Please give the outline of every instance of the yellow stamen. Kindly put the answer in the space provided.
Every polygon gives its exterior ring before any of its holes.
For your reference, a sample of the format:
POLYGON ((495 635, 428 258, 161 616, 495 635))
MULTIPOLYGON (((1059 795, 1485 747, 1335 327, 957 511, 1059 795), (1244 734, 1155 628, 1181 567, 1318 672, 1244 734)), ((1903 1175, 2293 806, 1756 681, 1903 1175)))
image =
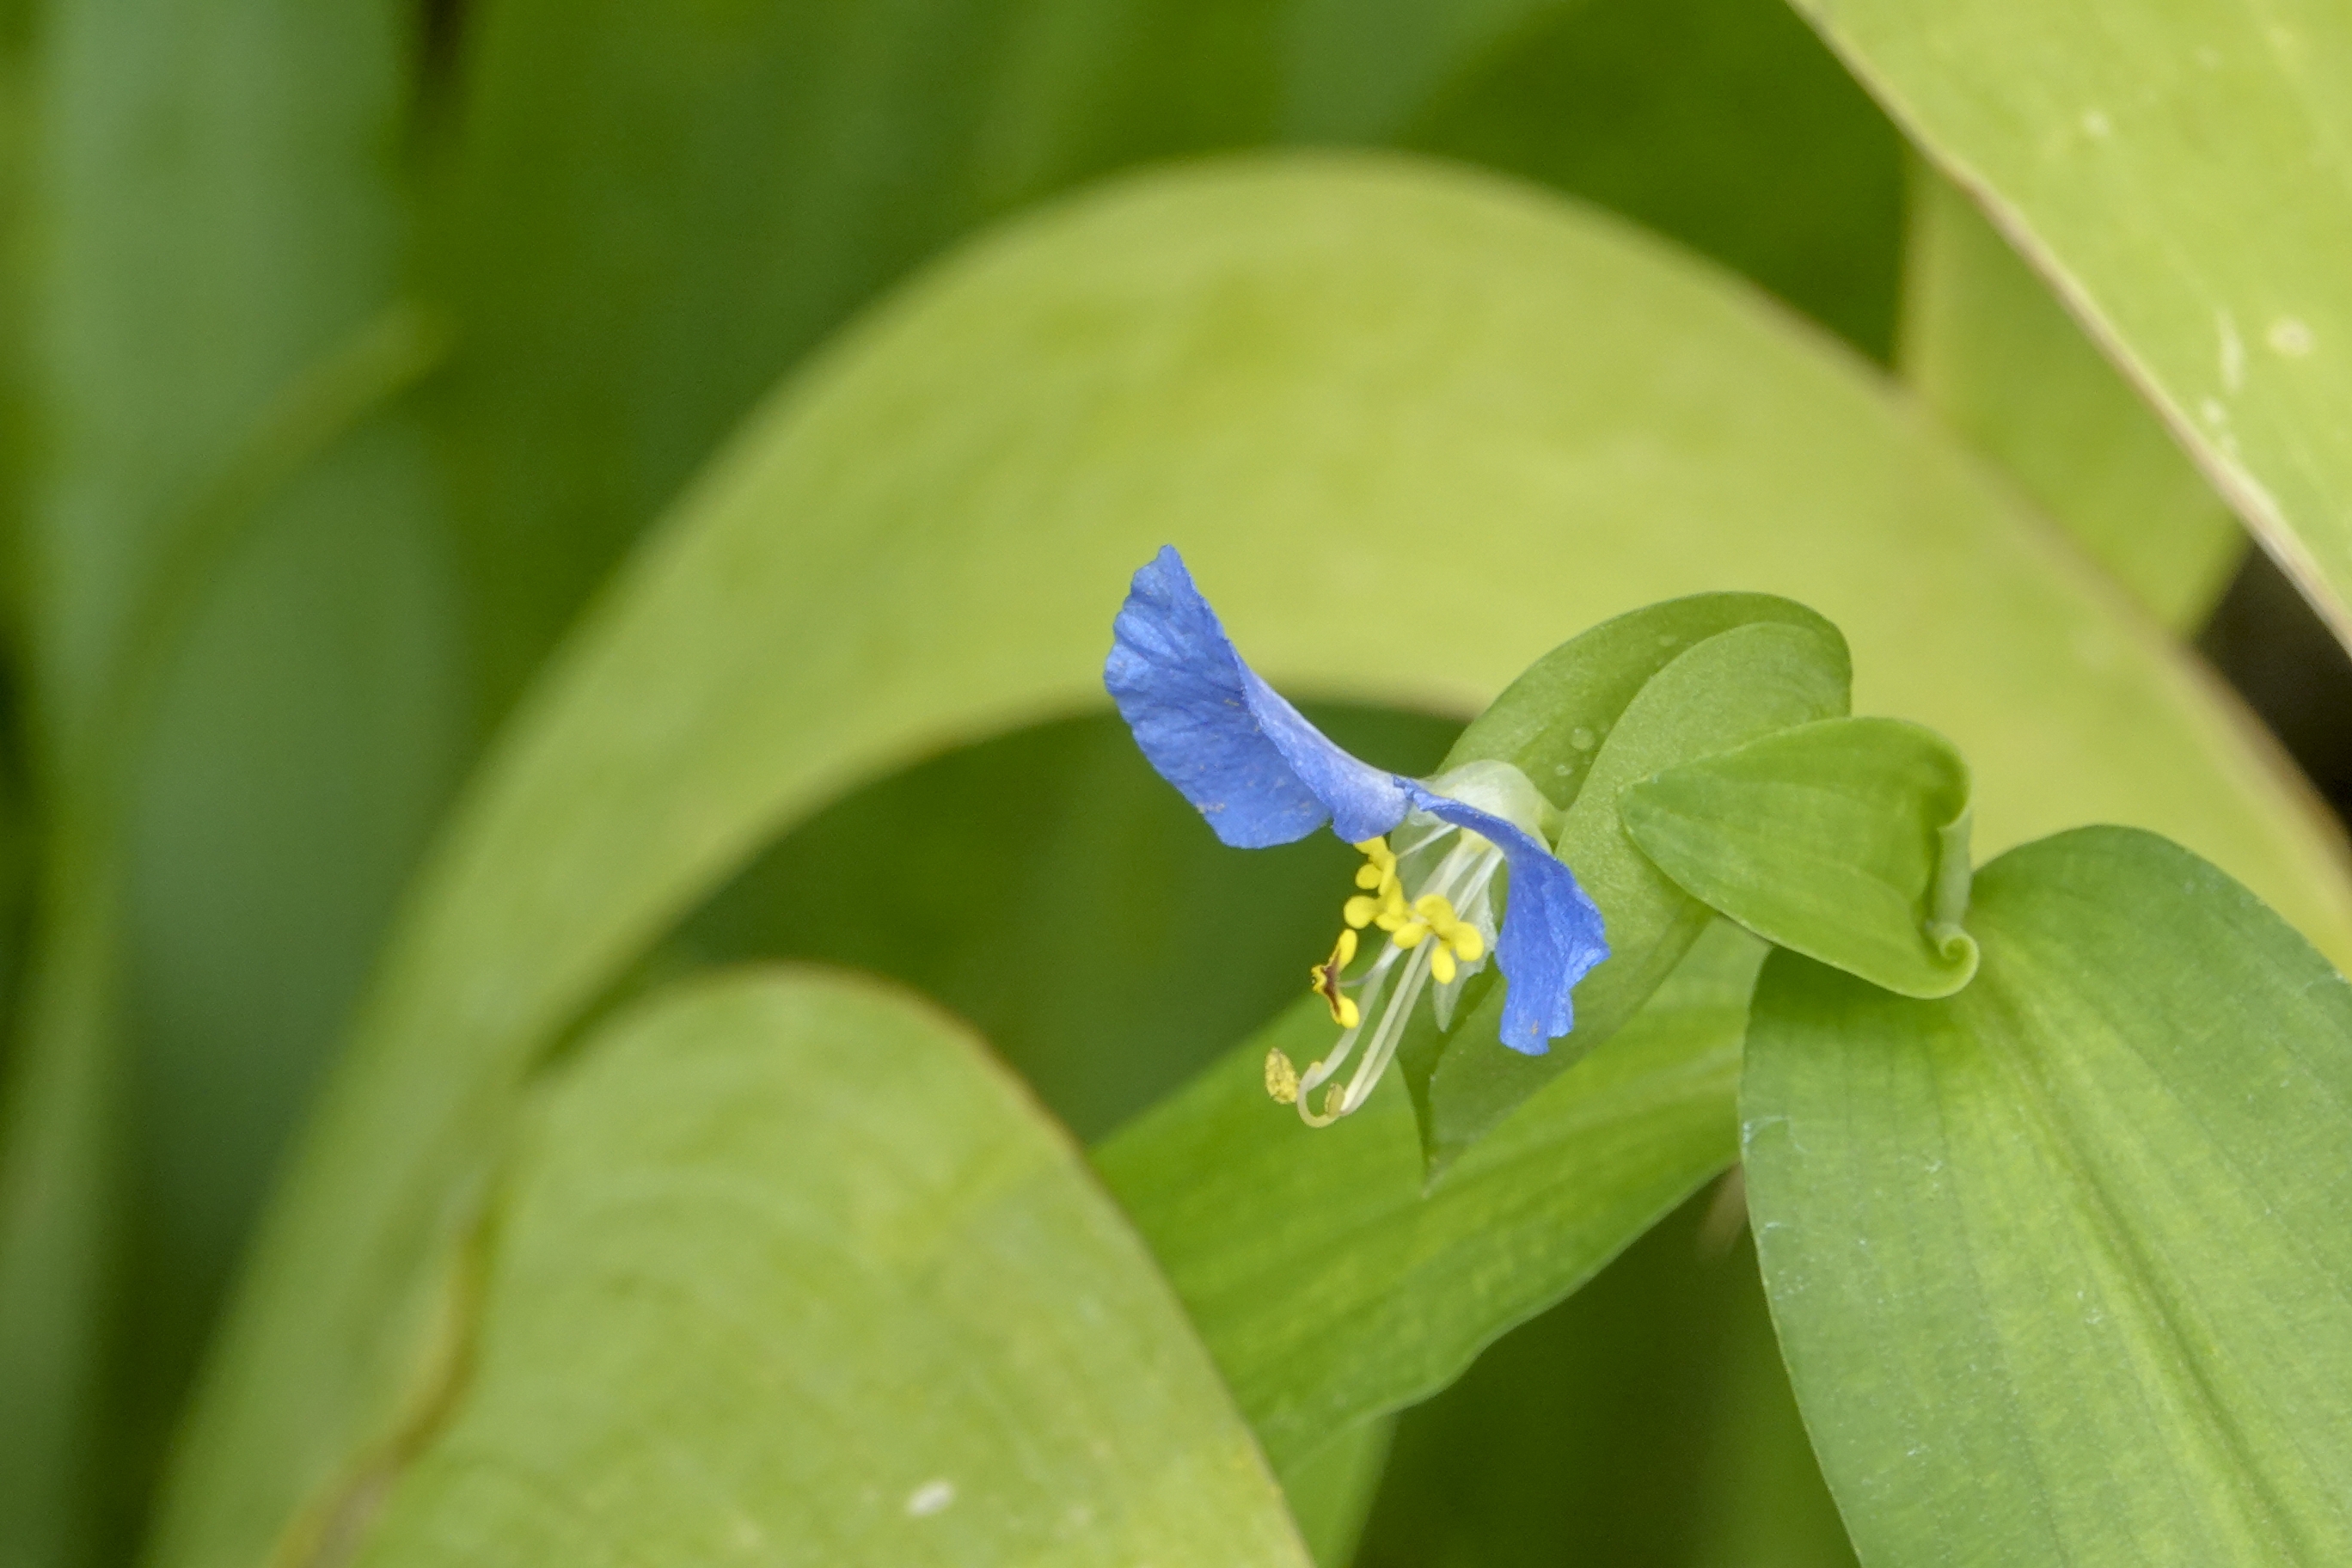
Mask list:
POLYGON ((1343 917, 1348 926, 1360 929, 1370 923, 1381 911, 1382 906, 1373 898, 1363 894, 1348 899, 1343 906, 1343 917))
POLYGON ((1294 1104, 1297 1100, 1299 1086, 1299 1075, 1287 1056, 1276 1047, 1269 1050, 1265 1063, 1264 1073, 1265 1088, 1271 1098, 1282 1104, 1294 1104))
POLYGON ((1310 969, 1310 989, 1326 1000, 1335 1022, 1348 1028, 1355 1027, 1360 1019, 1358 1004, 1340 990, 1340 975, 1358 952, 1359 939, 1355 929, 1343 929, 1329 958, 1323 963, 1310 969))
POLYGON ((1433 950, 1431 958, 1431 973, 1439 984, 1451 984, 1457 973, 1454 949, 1442 939, 1433 950))

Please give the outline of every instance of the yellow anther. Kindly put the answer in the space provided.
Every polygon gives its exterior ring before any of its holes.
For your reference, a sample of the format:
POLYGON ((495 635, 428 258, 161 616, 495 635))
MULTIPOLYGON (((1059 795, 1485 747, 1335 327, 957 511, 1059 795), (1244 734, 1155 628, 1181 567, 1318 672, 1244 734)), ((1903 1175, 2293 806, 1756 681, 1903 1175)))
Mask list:
POLYGON ((1294 1104, 1297 1099, 1300 1080, 1298 1073, 1286 1055, 1276 1047, 1269 1050, 1265 1059, 1264 1072, 1265 1088, 1271 1098, 1282 1104, 1294 1104))
POLYGON ((1484 937, 1477 928, 1465 923, 1462 925, 1450 941, 1456 955, 1464 963, 1477 963, 1485 954, 1484 937))
POLYGON ((1370 924, 1381 911, 1381 906, 1378 900, 1367 895, 1358 895, 1348 899, 1343 906, 1343 917, 1348 926, 1359 930, 1370 924))
POLYGON ((1369 863, 1359 868, 1355 874, 1354 880, 1357 887, 1369 890, 1379 889, 1387 877, 1377 865, 1369 863))
POLYGON ((1442 935, 1447 934, 1458 919, 1450 900, 1441 895, 1427 894, 1415 900, 1412 907, 1413 912, 1442 935))
POLYGON ((1426 922, 1420 920, 1414 920, 1393 928, 1392 941, 1400 948, 1410 949, 1416 946, 1431 933, 1431 928, 1426 922))
POLYGON ((1360 1016, 1357 1003, 1340 990, 1340 974, 1358 952, 1359 939, 1355 930, 1341 931, 1330 957, 1323 963, 1310 969, 1310 989, 1326 1000, 1335 1022, 1347 1028, 1356 1027, 1360 1016))
POLYGON ((1450 984, 1456 976, 1456 967, 1454 951, 1442 938, 1433 950, 1431 958, 1431 973, 1439 984, 1450 984))

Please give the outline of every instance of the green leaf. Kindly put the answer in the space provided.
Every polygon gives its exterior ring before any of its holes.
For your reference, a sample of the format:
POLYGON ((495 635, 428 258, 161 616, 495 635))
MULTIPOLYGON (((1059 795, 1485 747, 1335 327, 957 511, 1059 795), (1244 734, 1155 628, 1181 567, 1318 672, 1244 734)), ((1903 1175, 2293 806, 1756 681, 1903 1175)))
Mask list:
POLYGON ((1746 1163, 1766 1279, 1801 1403, 1865 1563, 2064 1562, 2082 1564, 2337 1563, 2351 1559, 2352 1237, 2342 1220, 2352 1200, 2352 992, 2324 959, 2242 888, 2189 853, 2144 832, 2092 827, 2012 850, 1979 873, 1973 924, 1983 950, 1976 983, 1945 1002, 1907 1001, 1786 952, 1768 961, 1755 1003, 1742 1103, 1746 1163))
POLYGON ((1606 221, 1531 192, 1415 163, 1318 159, 1166 174, 1061 207, 934 270, 778 396, 611 591, 479 777, 422 883, 265 1236, 174 1477, 160 1565, 244 1568, 393 1416, 429 1340, 436 1290, 534 1065, 668 928, 781 831, 871 777, 957 741, 1101 703, 1097 674, 1123 582, 1162 542, 1178 542, 1249 657, 1287 692, 1472 712, 1563 635, 1641 604, 1733 583, 1801 598, 1838 622, 1869 674, 1871 705, 1932 722, 1972 759, 1979 837, 1992 847, 2090 817, 2164 828, 2239 872, 2333 949, 2352 953, 2336 847, 2191 663, 2044 548, 2034 523, 1885 385, 1737 286, 1606 221))
MULTIPOLYGON (((1440 1036, 1429 1021, 1402 1044, 1397 1059, 1412 1094, 1433 1175, 1635 1014, 1712 918, 1706 907, 1664 875, 1635 847, 1619 817, 1617 796, 1630 782, 1780 729, 1844 712, 1851 671, 1845 647, 1832 627, 1795 605, 1725 597, 1662 605, 1596 629, 1589 658, 1573 641, 1507 694, 1506 724, 1514 731, 1553 686, 1569 686, 1559 720, 1540 744, 1521 752, 1537 776, 1571 765, 1543 759, 1578 755, 1578 737, 1597 747, 1570 804, 1558 837, 1558 851, 1602 912, 1612 953, 1576 987, 1576 1030, 1541 1057, 1522 1056, 1498 1043, 1504 984, 1495 982, 1452 1032, 1440 1036), (1616 714, 1605 706, 1633 673, 1656 669, 1616 714), (1685 639, 1708 625, 1755 616, 1685 647, 1685 639), (1549 673, 1588 664, 1600 673, 1573 683, 1549 673)), ((1466 731, 1457 755, 1484 747, 1483 721, 1466 731)))
POLYGON ((1800 0, 1799 5, 1937 163, 1979 203, 2158 411, 2210 479, 2346 638, 2352 633, 2352 278, 2340 262, 2352 249, 2352 193, 2341 150, 2352 138, 2352 20, 2333 0, 2289 0, 2260 6, 2201 0, 2122 14, 2099 0, 1800 0))
POLYGON ((1642 853, 1690 894, 1770 941, 1906 996, 1943 997, 1967 984, 1979 961, 1975 944, 1962 927, 1969 889, 1968 770, 1957 752, 1935 732, 1897 719, 1833 719, 1769 734, 1740 748, 1679 766, 1628 787, 1618 796, 1624 826, 1642 853))
POLYGON ((1307 1563, 1269 1475, 1167 1288, 1070 1144, 973 1039, 939 1016, 868 984, 812 972, 740 972, 663 994, 601 1030, 547 1087, 493 1217, 465 1382, 443 1424, 394 1483, 362 1564, 628 1563, 745 1554, 791 1563, 1307 1563))
POLYGON ((1297 0, 1277 6, 1244 0, 916 0, 890 6, 836 0, 646 6, 620 0, 509 0, 467 12, 467 56, 425 204, 422 287, 458 319, 463 357, 434 408, 473 590, 490 710, 502 711, 588 594, 771 384, 882 290, 982 224, 1135 164, 1279 142, 1401 142, 1555 183, 1729 260, 1883 352, 1898 260, 1898 138, 1777 0, 1297 0))
POLYGON ((1304 1061, 1328 1045, 1333 1027, 1321 1003, 1307 997, 1265 1032, 1097 1150, 1096 1163, 1165 1268, 1278 1471, 1286 1475, 1354 1425, 1417 1402, 1452 1382, 1487 1342, 1569 1293, 1731 1159, 1728 1089, 1736 1076, 1746 998, 1762 947, 1735 929, 1720 925, 1637 1018, 1457 1161, 1442 1184, 1427 1189, 1413 1114, 1401 1088, 1386 1082, 1363 1109, 1328 1129, 1312 1130, 1265 1097, 1261 1062, 1272 1045, 1304 1061))
POLYGON ((1915 159, 1898 361, 1903 374, 1948 425, 2002 468, 2145 606, 2168 625, 2187 632, 2204 622, 2244 551, 2243 531, 2156 415, 2100 353, 2042 282, 1955 185, 1915 159))

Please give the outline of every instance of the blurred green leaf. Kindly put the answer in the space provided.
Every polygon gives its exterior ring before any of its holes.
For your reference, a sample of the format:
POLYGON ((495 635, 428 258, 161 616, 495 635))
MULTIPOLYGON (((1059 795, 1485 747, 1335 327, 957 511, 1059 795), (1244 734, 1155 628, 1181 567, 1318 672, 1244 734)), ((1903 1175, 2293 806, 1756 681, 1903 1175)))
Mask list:
POLYGON ((466 9, 465 58, 429 184, 419 286, 460 321, 465 345, 434 409, 473 589, 489 713, 502 712, 591 590, 772 383, 882 290, 982 224, 1138 163, 1279 142, 1397 142, 1490 163, 1596 198, 1743 268, 1883 355, 1891 317, 1900 235, 1898 138, 1780 0, 906 0, 888 5, 824 0, 650 6, 615 0, 509 0, 466 9))
POLYGON ((163 1565, 240 1568, 391 1419, 429 1332, 435 1290, 535 1062, 662 932, 782 830, 867 778, 957 741, 1100 703, 1097 672, 1122 584, 1160 542, 1179 542, 1250 658, 1288 691, 1468 712, 1565 634, 1639 604, 1730 584, 1798 597, 1836 620, 1853 643, 1869 705, 1932 722, 1972 759, 1979 836, 1993 845, 2088 817, 2161 826, 2242 873, 2334 950, 2352 952, 2336 845, 2177 647, 2156 641, 1888 390, 1736 286, 1613 223, 1528 191, 1427 166, 1318 158, 1162 175, 1065 207, 977 247, 877 313, 761 414, 597 610, 477 783, 422 887, 276 1215, 176 1478, 163 1565))
POLYGON ((2352 1238, 2342 1219, 2352 1200, 2352 993, 2324 959, 2243 889, 2179 847, 2134 830, 2091 827, 2013 850, 1980 872, 1973 923, 1984 953, 1975 984, 1945 1002, 1907 1001, 1785 952, 1769 960, 1756 999, 1742 1102, 1747 1169, 1767 1284, 1801 1401, 1865 1563, 2064 1562, 2085 1564, 2338 1563, 2351 1556, 2352 1238))
POLYGON ((2242 530, 2152 410, 2105 359, 2034 273, 1956 186, 1915 159, 1898 358, 1902 373, 1951 426, 2004 468, 2152 613, 2177 629, 2192 629, 2210 613, 2245 548, 2242 530))
POLYGON ((1264 1463, 1149 1257, 1091 1181, 1077 1152, 971 1038, 940 1016, 870 984, 814 973, 741 972, 663 994, 599 1032, 546 1089, 493 1218, 467 1378, 445 1423, 393 1487, 362 1564, 632 1563, 741 1555, 805 1564, 1307 1563, 1264 1463))
POLYGON ((1750 1248, 1725 1227, 1739 1218, 1736 1179, 1702 1194, 1654 1227, 1575 1294, 1490 1347, 1457 1384, 1404 1415, 1357 1568, 1471 1564, 1486 1568, 1851 1568, 1853 1557, 1790 1392, 1750 1248))
MULTIPOLYGON (((1412 1095, 1433 1176, 1637 1012, 1706 926, 1711 911, 1652 865, 1626 834, 1616 802, 1629 782, 1773 731, 1845 711, 1851 671, 1846 648, 1833 628, 1797 605, 1744 596, 1745 601, 1680 600, 1611 622, 1547 658, 1510 689, 1513 728, 1522 707, 1541 708, 1543 690, 1564 682, 1545 676, 1591 661, 1607 673, 1591 683, 1613 698, 1634 670, 1655 670, 1615 711, 1567 696, 1546 746, 1550 754, 1576 754, 1579 735, 1596 749, 1559 831, 1558 850, 1603 913, 1612 953, 1576 987, 1576 1030, 1541 1057, 1525 1057, 1499 1044, 1503 984, 1493 984, 1453 1031, 1440 1037, 1432 1021, 1404 1040, 1396 1058, 1412 1095), (1704 628, 1736 617, 1750 619, 1707 637, 1704 628)), ((1485 745, 1482 720, 1470 727, 1456 752, 1485 745)), ((1546 772, 1538 751, 1530 772, 1546 772)))
POLYGON ((1967 984, 1979 955, 1962 925, 1969 889, 1969 772, 1958 755, 1935 732, 1896 719, 1832 719, 1769 734, 1732 751, 1682 764, 1625 788, 1618 797, 1625 830, 1643 854, 1687 892, 1770 941, 1905 995, 1935 998, 1967 984))
POLYGON ((44 851, 34 970, 9 1084, 0 1240, 0 1538, 27 1563, 127 1552, 205 1326, 292 1113, 337 1028, 397 885, 453 771, 454 626, 421 446, 399 421, 367 422, 430 358, 390 306, 401 238, 389 153, 404 110, 405 13, 389 5, 313 7, 260 0, 100 5, 71 0, 42 8, 29 70, 39 106, 21 226, 31 342, 19 590, 44 851))
POLYGON ((1278 1472, 1286 1475, 1357 1424, 1420 1401, 1452 1382, 1486 1343, 1570 1292, 1730 1160, 1731 1091, 1759 942, 1719 922, 1640 1016, 1427 1185, 1413 1114, 1401 1088, 1386 1082, 1364 1108, 1328 1129, 1311 1129, 1266 1097, 1261 1064, 1270 1045, 1306 1061, 1327 1048, 1334 1028, 1320 1001, 1307 997, 1253 1040, 1097 1150, 1096 1163, 1171 1279, 1278 1472))
POLYGON ((2342 149, 2352 140, 2352 15, 2331 0, 2285 0, 2255 7, 2231 0, 2193 0, 2126 16, 2095 0, 1798 0, 1810 17, 1941 168, 1975 198, 2158 410, 2210 479, 2347 639, 2352 633, 2352 433, 2341 413, 2352 401, 2352 190, 2342 149))

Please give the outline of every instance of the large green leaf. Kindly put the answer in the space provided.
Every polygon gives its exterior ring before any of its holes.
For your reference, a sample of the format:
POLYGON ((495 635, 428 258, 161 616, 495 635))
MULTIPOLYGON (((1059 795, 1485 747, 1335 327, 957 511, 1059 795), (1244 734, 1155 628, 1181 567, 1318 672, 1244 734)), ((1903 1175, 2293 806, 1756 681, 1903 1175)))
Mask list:
POLYGON ((480 779, 425 881, 270 1228, 176 1479, 163 1563, 241 1566, 392 1417, 432 1317, 433 1289, 536 1060, 667 927, 779 830, 865 778, 942 744, 1100 700, 1097 674, 1125 576, 1164 541, 1178 541, 1246 651, 1293 692, 1470 710, 1559 637, 1636 604, 1727 584, 1787 594, 1832 616, 1853 644, 1861 702, 1935 724, 1976 766, 1979 837, 1994 845, 2090 817, 2167 829, 2242 874, 2334 950, 2352 952, 2336 845, 2178 648, 2154 640, 1884 385, 1736 286, 1607 220, 1521 188, 1395 161, 1315 159, 1161 175, 1067 207, 977 248, 875 317, 761 414, 608 596, 480 779))
POLYGON ((2352 633, 2352 279, 2340 262, 2352 248, 2352 15, 2332 0, 2195 0, 2122 10, 2098 0, 1797 0, 1799 5, 1941 167, 1979 201, 2158 409, 2210 478, 2347 638, 2352 633))
POLYGON ((421 287, 458 318, 463 346, 436 415, 468 557, 491 707, 502 710, 595 584, 772 382, 882 289, 982 222, 1139 162, 1279 142, 1403 142, 1522 173, 1611 205, 1740 268, 1883 352, 1897 262, 1899 172, 1894 132, 1777 0, 763 0, 759 4, 644 5, 619 0, 508 0, 467 9, 467 56, 427 206, 421 287))
POLYGON ((1954 429, 2000 466, 2159 619, 2184 631, 2200 624, 2212 608, 2244 548, 2242 530, 2147 405, 2104 358, 2038 278, 1957 186, 1917 162, 1914 171, 1898 356, 1901 372, 1954 429))
POLYGON ((1746 1163, 1766 1279, 1798 1393, 1865 1563, 2060 1563, 2088 1564, 2340 1563, 2352 1557, 2352 1234, 2343 1222, 2352 1194, 2352 990, 2292 929, 2214 868, 2152 835, 2095 827, 2014 849, 1979 873, 1974 924, 1984 956, 1971 988, 1944 1002, 1909 1002, 1783 951, 1769 960, 1756 999, 1742 1099, 1746 1163))
POLYGON ((1262 1458, 1148 1256, 1091 1180, 1076 1151, 970 1037, 940 1016, 865 983, 812 973, 740 972, 666 993, 600 1030, 546 1089, 493 1216, 464 1387, 390 1494, 362 1564, 628 1564, 741 1554, 796 1564, 1307 1563, 1262 1458))
POLYGON ((410 317, 387 313, 400 238, 387 152, 405 107, 402 11, 389 3, 318 7, 261 0, 102 5, 72 0, 42 8, 32 65, 41 110, 22 220, 6 243, 29 252, 32 419, 17 571, 44 835, 38 939, 7 1097, 0 1236, 0 1548, 38 1563, 75 1551, 76 1512, 97 1519, 113 1551, 137 1525, 163 1436, 283 1132, 339 1026, 396 885, 451 773, 449 616, 419 447, 409 431, 352 427, 425 364, 429 345, 410 317), (96 1369, 111 1336, 127 1352, 107 1379, 117 1434, 102 1434, 96 1369))

